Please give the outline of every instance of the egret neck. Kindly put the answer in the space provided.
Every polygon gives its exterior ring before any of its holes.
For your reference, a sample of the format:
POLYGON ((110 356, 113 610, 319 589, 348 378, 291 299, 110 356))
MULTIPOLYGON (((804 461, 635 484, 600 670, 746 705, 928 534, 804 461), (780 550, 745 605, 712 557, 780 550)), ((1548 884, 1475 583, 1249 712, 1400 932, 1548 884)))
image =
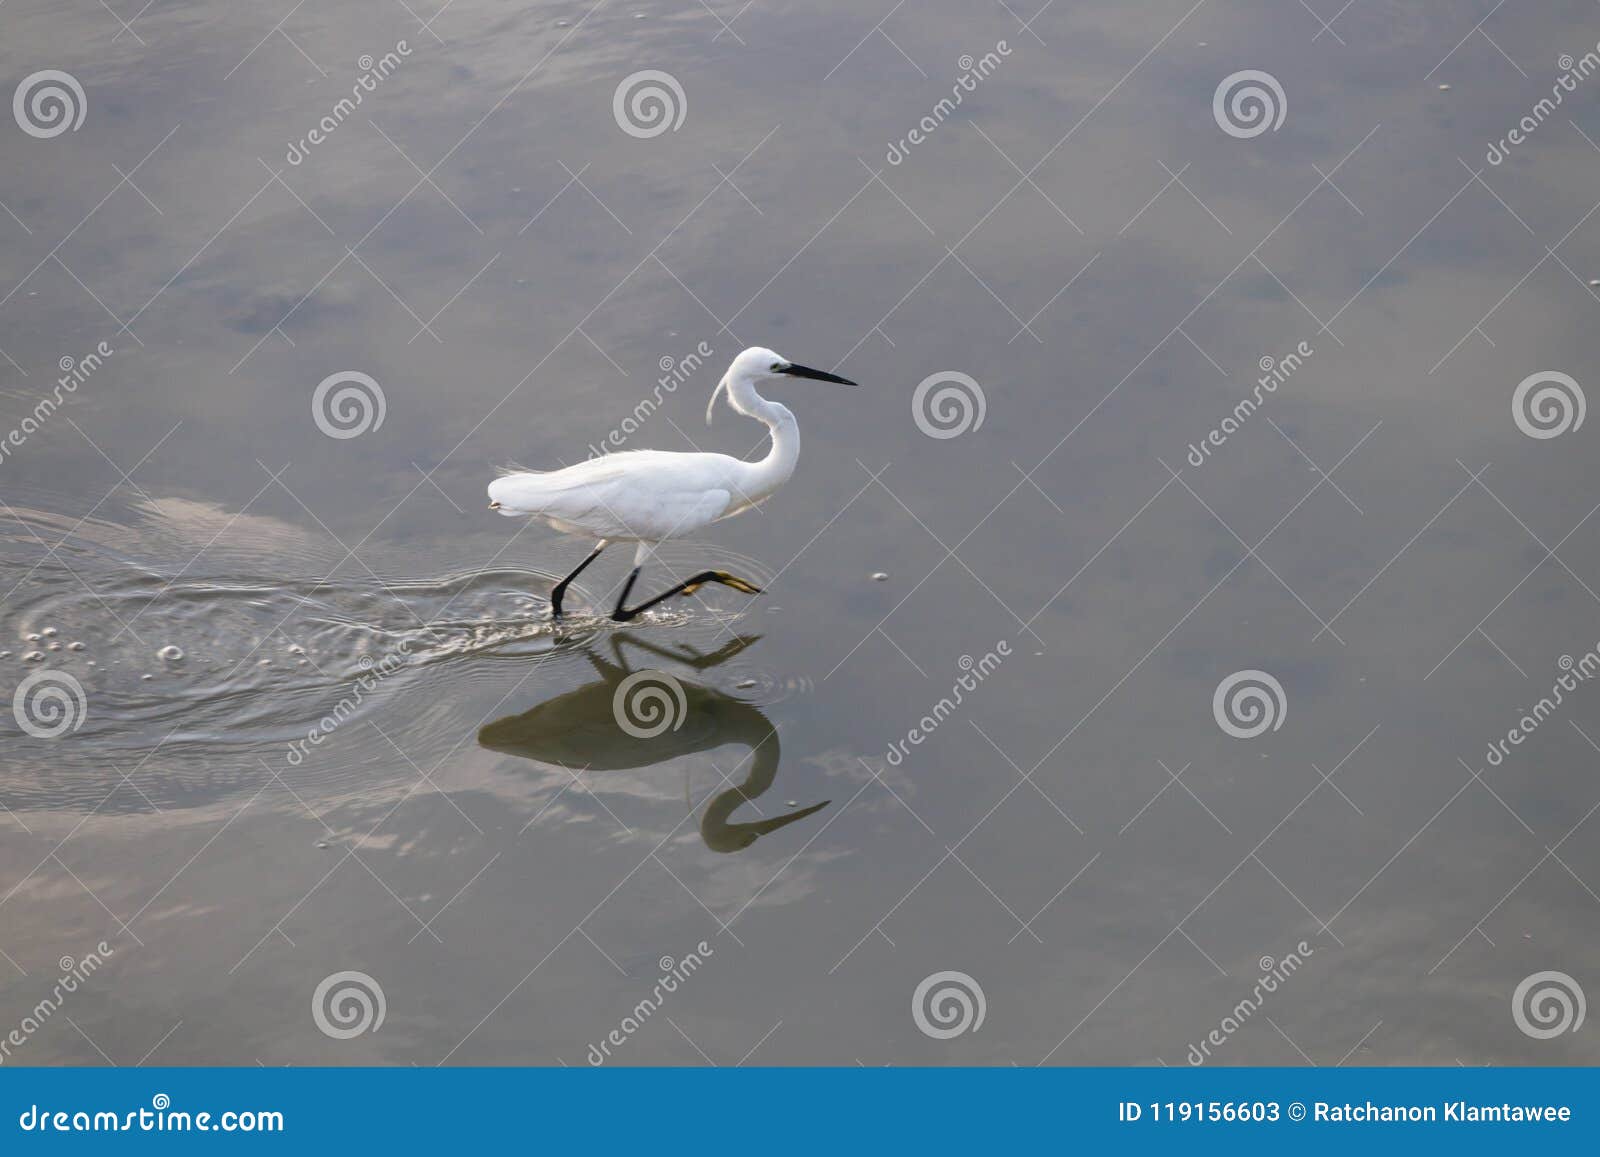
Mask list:
POLYGON ((780 403, 762 397, 748 378, 736 378, 730 373, 721 384, 733 409, 767 425, 772 444, 767 454, 758 462, 742 462, 740 489, 748 505, 754 505, 774 493, 794 474, 800 447, 798 423, 793 413, 780 403))

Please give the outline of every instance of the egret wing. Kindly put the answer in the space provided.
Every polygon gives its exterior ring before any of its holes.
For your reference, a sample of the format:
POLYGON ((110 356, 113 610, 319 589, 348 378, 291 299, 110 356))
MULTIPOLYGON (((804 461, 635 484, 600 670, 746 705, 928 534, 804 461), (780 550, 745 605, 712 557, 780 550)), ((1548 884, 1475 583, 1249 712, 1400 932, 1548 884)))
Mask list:
POLYGON ((556 471, 514 473, 495 480, 489 487, 489 496, 505 513, 538 515, 565 529, 579 530, 600 537, 655 541, 686 534, 722 516, 729 509, 731 494, 725 483, 726 469, 719 455, 641 451, 603 456, 556 471))

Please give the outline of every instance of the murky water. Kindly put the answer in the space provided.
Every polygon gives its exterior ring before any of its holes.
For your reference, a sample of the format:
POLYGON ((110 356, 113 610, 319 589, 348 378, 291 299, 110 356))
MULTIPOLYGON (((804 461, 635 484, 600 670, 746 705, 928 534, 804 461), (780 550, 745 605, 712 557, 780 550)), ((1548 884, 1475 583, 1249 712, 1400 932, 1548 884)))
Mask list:
POLYGON ((0 71, 10 92, 50 68, 81 86, 82 125, 0 123, 0 688, 16 702, 0 719, 0 1034, 19 1027, 5 1063, 476 1064, 1594 1063, 1590 1027, 1538 1034, 1536 991, 1600 992, 1599 703, 1585 672, 1600 635, 1593 424, 1581 422, 1600 272, 1600 79, 1576 74, 1600 35, 1592 5, 1237 5, 1228 3, 852 6, 454 2, 423 24, 401 4, 257 11, 201 0, 132 12, 14 0, 0 7, 0 71), (805 442, 796 477, 762 508, 662 551, 639 590, 715 565, 765 588, 757 598, 710 587, 625 627, 604 618, 629 565, 618 546, 579 579, 558 630, 548 592, 587 547, 483 509, 494 466, 570 464, 600 446, 759 452, 763 432, 724 409, 708 431, 701 414, 725 363, 751 343, 862 382, 784 386, 805 442), (1256 126, 1223 83, 1245 69, 1281 124, 1256 126), (382 1025, 339 1022, 350 982, 382 996, 382 1025), (93 961, 91 979, 40 1015, 58 976, 93 961), (1519 410, 1519 383, 1566 396, 1519 410))

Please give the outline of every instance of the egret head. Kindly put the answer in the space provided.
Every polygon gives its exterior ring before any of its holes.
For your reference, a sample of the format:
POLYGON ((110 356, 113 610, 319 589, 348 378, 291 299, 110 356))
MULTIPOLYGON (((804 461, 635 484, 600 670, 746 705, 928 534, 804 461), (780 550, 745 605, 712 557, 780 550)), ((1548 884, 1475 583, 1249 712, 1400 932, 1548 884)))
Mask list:
POLYGON ((731 406, 742 413, 749 413, 750 404, 758 398, 755 387, 759 382, 780 380, 787 378, 803 378, 850 386, 858 384, 835 374, 794 363, 766 347, 749 347, 736 356, 714 392, 707 408, 708 426, 718 396, 726 391, 731 406))

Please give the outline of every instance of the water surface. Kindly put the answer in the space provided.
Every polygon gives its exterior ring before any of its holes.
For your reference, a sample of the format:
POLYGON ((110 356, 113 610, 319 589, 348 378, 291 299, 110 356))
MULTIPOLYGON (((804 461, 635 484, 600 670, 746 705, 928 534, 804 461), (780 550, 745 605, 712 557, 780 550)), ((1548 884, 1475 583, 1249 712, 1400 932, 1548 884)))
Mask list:
POLYGON ((1530 438, 1512 414, 1517 383, 1545 370, 1591 385, 1600 81, 1585 78, 1496 165, 1485 156, 1600 38, 1593 6, 1199 3, 804 5, 454 2, 423 24, 405 5, 305 6, 287 14, 193 0, 133 12, 15 0, 0 7, 0 72, 10 90, 43 68, 71 72, 86 93, 82 127, 43 139, 0 124, 0 428, 19 431, 0 458, 0 691, 51 671, 72 724, 49 738, 0 717, 0 1034, 29 1020, 62 971, 105 947, 103 967, 5 1059, 26 1064, 584 1064, 615 1029, 611 1060, 633 1064, 1184 1064, 1213 1030, 1210 1064, 1587 1063, 1600 1058, 1591 1030, 1534 1038, 1512 1016, 1518 983, 1547 970, 1600 993, 1599 699, 1582 683, 1498 763, 1487 754, 1600 639, 1593 422, 1530 438), (717 587, 625 628, 602 617, 628 567, 621 549, 583 575, 563 630, 547 620, 548 589, 586 547, 483 509, 495 464, 565 465, 619 430, 623 445, 760 453, 761 430, 723 409, 709 431, 700 417, 723 364, 750 343, 849 375, 863 387, 787 386, 805 441, 797 476, 767 506, 665 551, 641 590, 719 565, 766 588, 755 600, 717 587), (1254 68, 1282 86, 1283 123, 1251 137, 1225 133, 1212 111, 1219 83, 1254 68), (312 1004, 320 982, 352 970, 383 991, 384 1023, 351 1037, 321 1031, 312 1004), (667 71, 682 91, 682 124, 653 136, 624 132, 613 98, 641 70, 667 71), (1237 739, 1213 715, 1218 685, 1247 670, 1278 681, 1277 727, 1237 739), (983 1021, 951 1036, 912 1008, 919 984, 948 971, 982 994, 983 1021), (638 673, 662 675, 677 725, 641 739, 614 717, 619 688, 638 673), (320 382, 367 374, 384 399, 355 436, 312 408, 320 382), (918 384, 952 372, 978 383, 983 417, 916 418, 918 384), (1294 971, 1236 1025, 1237 1006, 1292 955, 1294 971), (647 1017, 637 1004, 692 956, 696 969, 647 1017), (68 358, 81 379, 37 419, 68 358), (332 111, 391 52, 357 109, 332 111), (1245 416, 1266 358, 1281 374, 1245 416))

